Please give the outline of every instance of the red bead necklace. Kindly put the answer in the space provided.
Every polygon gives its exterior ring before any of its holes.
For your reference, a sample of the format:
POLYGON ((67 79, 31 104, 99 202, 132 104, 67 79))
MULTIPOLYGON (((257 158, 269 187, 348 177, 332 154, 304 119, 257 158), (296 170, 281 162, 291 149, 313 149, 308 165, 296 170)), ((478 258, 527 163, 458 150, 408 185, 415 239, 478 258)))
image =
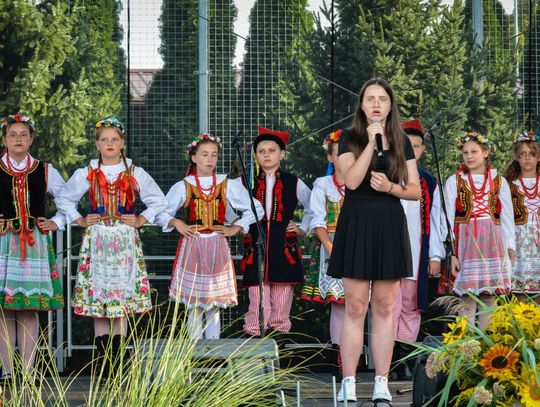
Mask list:
POLYGON ((471 172, 469 170, 468 175, 468 179, 470 187, 472 191, 473 195, 477 200, 482 198, 484 194, 485 187, 487 183, 489 175, 489 172, 486 172, 482 186, 478 189, 476 189, 472 176, 471 172))
POLYGON ((523 180, 522 176, 518 177, 526 197, 530 199, 535 199, 538 195, 539 184, 539 180, 540 176, 538 175, 537 174, 535 185, 531 188, 527 188, 524 183, 523 180))
POLYGON ((28 153, 26 159, 27 160, 25 169, 16 169, 12 166, 11 162, 11 158, 7 152, 6 154, 6 158, 8 169, 14 174, 25 174, 30 168, 30 157, 28 153))
POLYGON ((344 197, 344 192, 345 186, 344 184, 340 185, 337 180, 337 179, 335 171, 332 175, 332 178, 333 182, 341 196, 344 197))
POLYGON ((195 181, 196 182, 196 186, 201 198, 202 199, 206 202, 210 202, 214 199, 214 195, 216 191, 217 185, 216 175, 214 171, 212 174, 212 183, 209 187, 205 188, 202 187, 198 176, 196 172, 194 175, 195 181))

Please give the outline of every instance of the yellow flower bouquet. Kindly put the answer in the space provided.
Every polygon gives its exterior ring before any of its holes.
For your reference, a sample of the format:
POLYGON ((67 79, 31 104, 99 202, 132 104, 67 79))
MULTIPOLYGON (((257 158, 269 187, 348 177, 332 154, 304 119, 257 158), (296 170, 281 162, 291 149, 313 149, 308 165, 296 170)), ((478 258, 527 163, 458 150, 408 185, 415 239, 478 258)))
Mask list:
POLYGON ((515 299, 493 308, 489 325, 484 332, 468 322, 466 317, 456 317, 455 321, 448 324, 449 332, 444 334, 442 346, 429 349, 430 354, 426 363, 426 375, 434 379, 440 371, 447 376, 446 386, 437 397, 439 406, 509 406, 540 407, 540 305, 533 302, 521 302, 515 299))

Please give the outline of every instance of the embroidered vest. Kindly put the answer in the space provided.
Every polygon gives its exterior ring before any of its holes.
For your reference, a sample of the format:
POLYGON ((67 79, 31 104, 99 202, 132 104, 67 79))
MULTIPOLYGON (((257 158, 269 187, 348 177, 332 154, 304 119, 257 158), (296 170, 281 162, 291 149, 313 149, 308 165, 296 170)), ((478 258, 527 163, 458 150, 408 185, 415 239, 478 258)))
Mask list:
POLYGON ((104 217, 120 218, 122 214, 135 214, 135 201, 138 194, 138 184, 134 176, 135 166, 131 165, 128 169, 120 173, 114 182, 108 182, 104 173, 98 168, 88 167, 89 172, 87 178, 90 183, 89 191, 90 195, 88 213, 91 214, 100 214, 104 217))
POLYGON ((186 217, 188 225, 197 225, 197 231, 213 231, 215 225, 223 225, 226 220, 225 214, 226 212, 226 195, 227 179, 224 179, 221 183, 217 184, 215 192, 210 196, 206 196, 199 191, 197 187, 184 180, 186 191, 186 199, 184 205, 186 212, 186 217))
POLYGON ((327 227, 327 233, 335 233, 337 223, 341 209, 344 200, 343 196, 339 201, 331 201, 327 195, 326 200, 326 218, 325 216, 327 227))
POLYGON ((36 218, 45 216, 45 197, 47 190, 47 175, 48 167, 47 163, 35 160, 31 167, 26 173, 18 175, 11 172, 7 166, 0 159, 0 211, 3 215, 4 220, 3 225, 0 229, 0 234, 4 234, 9 230, 15 233, 20 233, 23 229, 28 232, 33 231, 36 218))
MULTIPOLYGON (((264 282, 295 284, 303 282, 302 258, 296 234, 287 232, 286 229, 289 221, 293 219, 294 213, 298 203, 297 194, 298 178, 291 174, 278 170, 272 196, 273 198, 270 216, 265 215, 261 221, 261 225, 266 234, 265 278, 264 282)), ((241 261, 240 268, 244 273, 243 284, 247 286, 257 285, 259 280, 257 267, 258 263, 257 249, 255 243, 258 237, 258 232, 255 225, 251 225, 249 234, 244 237, 244 255, 241 261)), ((263 171, 255 179, 253 193, 256 199, 266 208, 266 180, 263 171)))
MULTIPOLYGON (((455 224, 469 223, 473 212, 473 194, 471 188, 463 178, 458 174, 456 174, 457 195, 455 208, 455 224)), ((495 224, 499 225, 501 222, 500 218, 501 210, 501 205, 498 197, 501 186, 501 176, 497 175, 493 180, 493 191, 488 193, 488 211, 495 224)))
MULTIPOLYGON (((525 204, 525 194, 517 185, 512 182, 509 182, 511 194, 513 208, 514 214, 514 220, 516 225, 522 225, 528 223, 528 218, 529 212, 525 204)), ((540 216, 540 206, 538 209, 538 216, 540 216)), ((540 193, 538 195, 540 198, 540 193)))

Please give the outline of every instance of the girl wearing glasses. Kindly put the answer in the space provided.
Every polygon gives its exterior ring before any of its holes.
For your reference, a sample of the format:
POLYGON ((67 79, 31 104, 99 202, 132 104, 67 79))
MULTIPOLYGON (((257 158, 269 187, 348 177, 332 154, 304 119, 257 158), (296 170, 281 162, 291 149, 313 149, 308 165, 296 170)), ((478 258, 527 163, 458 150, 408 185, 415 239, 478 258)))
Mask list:
POLYGON ((37 311, 43 312, 62 308, 64 304, 60 275, 55 262, 56 258, 48 232, 63 228, 65 221, 64 217, 58 214, 50 219, 45 218, 46 206, 46 193, 53 194, 55 201, 66 183, 52 165, 40 161, 31 156, 29 152, 36 130, 33 122, 27 115, 15 114, 4 118, 1 125, 2 143, 6 149, 0 160, 0 305, 1 309, 0 328, 0 359, 3 368, 2 379, 11 377, 13 369, 13 348, 18 345, 26 368, 32 370, 39 331, 39 321, 37 311))
POLYGON ((525 298, 525 294, 537 295, 536 300, 540 302, 540 261, 540 193, 539 189, 540 171, 540 136, 531 131, 519 133, 516 137, 513 144, 514 158, 506 171, 505 176, 510 186, 513 206, 516 235, 516 259, 514 265, 512 280, 512 291, 525 298))
POLYGON ((399 199, 419 200, 421 192, 414 152, 409 140, 402 130, 397 104, 387 80, 379 77, 368 80, 361 88, 355 115, 351 126, 342 133, 340 140, 338 165, 345 178, 345 197, 335 235, 328 271, 328 275, 343 279, 346 301, 340 348, 343 368, 343 382, 337 400, 356 401, 355 373, 363 345, 365 316, 370 302, 372 315, 372 343, 376 374, 372 400, 388 401, 392 400, 387 381, 394 345, 393 308, 394 298, 401 278, 412 276, 411 252, 404 211, 399 199), (382 149, 379 156, 376 150, 376 136, 381 136, 382 149))
POLYGON ((136 166, 124 155, 125 135, 123 126, 115 117, 96 122, 96 145, 99 155, 98 159, 91 160, 88 166, 78 169, 68 181, 58 203, 59 207, 65 214, 69 222, 75 222, 85 230, 79 257, 77 276, 73 296, 74 314, 94 318, 95 340, 98 352, 103 354, 110 339, 114 356, 127 332, 127 315, 146 312, 151 308, 150 291, 141 243, 137 229, 147 222, 153 222, 155 216, 166 208, 167 202, 163 193, 151 176, 141 168, 136 166), (77 209, 78 201, 89 191, 89 203, 86 216, 82 216, 77 209), (146 209, 138 215, 134 212, 137 196, 146 205, 146 209))

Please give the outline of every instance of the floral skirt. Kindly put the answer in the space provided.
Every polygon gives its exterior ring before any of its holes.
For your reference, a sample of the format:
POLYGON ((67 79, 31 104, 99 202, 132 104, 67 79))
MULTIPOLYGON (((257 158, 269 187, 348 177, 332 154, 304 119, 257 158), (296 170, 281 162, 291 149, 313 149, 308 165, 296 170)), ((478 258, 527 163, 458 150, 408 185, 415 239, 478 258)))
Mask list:
POLYGON ((199 234, 196 238, 181 237, 178 244, 177 253, 173 268, 173 274, 169 291, 169 296, 171 300, 182 303, 189 308, 199 307, 205 309, 216 307, 225 308, 232 305, 238 305, 237 297, 236 280, 233 263, 230 253, 230 249, 226 238, 222 235, 215 233, 209 234, 199 234))
MULTIPOLYGON (((333 302, 341 304, 345 303, 344 289, 342 280, 331 277, 326 274, 330 255, 319 241, 315 246, 311 256, 311 260, 304 275, 304 285, 299 299, 315 302, 324 303, 333 302)), ((332 232, 329 236, 330 240, 333 241, 334 234, 332 232)))
POLYGON ((73 305, 75 314, 89 317, 120 318, 132 313, 143 313, 151 308, 151 303, 147 273, 143 256, 143 252, 137 229, 117 221, 107 221, 100 222, 86 229, 81 248, 76 281, 73 296, 73 305))
POLYGON ((512 291, 522 293, 540 293, 540 228, 537 222, 531 222, 524 225, 516 225, 516 260, 514 266, 512 280, 512 291))
POLYGON ((7 310, 25 310, 46 311, 63 308, 64 302, 61 279, 57 269, 56 257, 49 234, 43 234, 36 228, 32 233, 35 243, 31 246, 26 243, 26 259, 22 261, 20 234, 16 234, 9 231, 0 236, 0 308, 7 310))
POLYGON ((460 269, 455 279, 453 289, 456 294, 461 295, 468 293, 477 294, 509 293, 511 286, 511 264, 501 233, 501 227, 497 225, 489 218, 481 218, 476 220, 476 231, 472 220, 469 224, 459 224, 459 241, 458 245, 459 265, 460 269))

